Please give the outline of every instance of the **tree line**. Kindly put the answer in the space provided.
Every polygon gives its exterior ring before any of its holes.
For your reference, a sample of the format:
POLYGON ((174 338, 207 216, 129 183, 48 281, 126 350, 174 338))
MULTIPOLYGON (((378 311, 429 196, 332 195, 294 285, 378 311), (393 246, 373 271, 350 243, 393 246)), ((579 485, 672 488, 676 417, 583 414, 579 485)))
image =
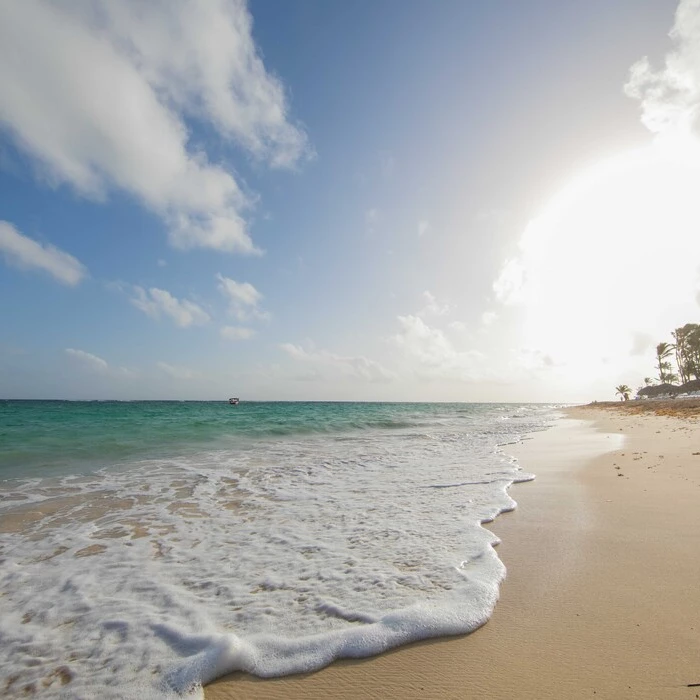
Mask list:
MULTIPOLYGON (((669 391, 664 393, 671 393, 670 389, 678 389, 677 393, 681 393, 685 390, 698 390, 700 387, 690 386, 685 389, 685 385, 700 380, 700 324, 689 323, 672 331, 673 343, 661 342, 656 347, 656 363, 655 368, 657 376, 644 378, 644 385, 638 389, 638 395, 650 395, 656 392, 649 387, 668 387, 669 391)), ((628 385, 622 384, 616 387, 616 394, 620 396, 620 400, 628 400, 632 391, 628 385)))

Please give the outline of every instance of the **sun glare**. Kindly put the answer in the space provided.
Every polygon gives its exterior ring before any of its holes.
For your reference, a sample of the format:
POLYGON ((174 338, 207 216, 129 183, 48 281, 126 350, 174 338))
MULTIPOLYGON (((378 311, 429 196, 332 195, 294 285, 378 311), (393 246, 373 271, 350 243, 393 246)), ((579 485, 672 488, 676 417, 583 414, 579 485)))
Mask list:
MULTIPOLYGON (((525 343, 550 355, 566 375, 584 376, 609 372, 611 376, 635 361, 633 352, 644 353, 646 346, 668 338, 672 328, 697 319, 700 254, 700 143, 689 137, 654 141, 653 145, 604 160, 579 175, 552 199, 541 216, 531 222, 521 240, 522 288, 518 291, 526 309, 525 343)), ((648 368, 650 359, 644 355, 642 364, 648 368)))

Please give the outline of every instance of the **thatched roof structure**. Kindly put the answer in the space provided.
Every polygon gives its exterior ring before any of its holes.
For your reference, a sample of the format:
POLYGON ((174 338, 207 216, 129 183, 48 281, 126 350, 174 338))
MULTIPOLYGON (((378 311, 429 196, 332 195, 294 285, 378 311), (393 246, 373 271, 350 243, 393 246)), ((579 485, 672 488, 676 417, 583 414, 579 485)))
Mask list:
POLYGON ((661 396, 676 396, 682 394, 691 393, 700 391, 700 379, 688 381, 682 385, 664 384, 645 386, 638 392, 638 396, 650 398, 655 398, 661 396))
POLYGON ((649 398, 653 398, 666 395, 675 395, 679 393, 680 387, 672 384, 660 384, 656 385, 644 386, 638 393, 639 396, 644 396, 649 398))
POLYGON ((700 391, 700 379, 694 379, 696 380, 691 380, 687 382, 679 387, 679 393, 691 393, 700 391))

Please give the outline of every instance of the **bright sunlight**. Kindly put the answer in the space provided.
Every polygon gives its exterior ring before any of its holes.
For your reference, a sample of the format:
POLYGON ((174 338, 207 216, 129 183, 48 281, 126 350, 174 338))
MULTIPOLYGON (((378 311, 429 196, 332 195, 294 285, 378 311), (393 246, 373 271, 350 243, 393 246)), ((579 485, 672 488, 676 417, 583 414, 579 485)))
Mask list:
POLYGON ((689 135, 683 138, 659 138, 649 147, 614 156, 595 165, 578 176, 552 199, 541 216, 531 221, 521 238, 519 257, 506 264, 495 287, 502 302, 524 305, 523 343, 549 356, 563 379, 580 383, 591 377, 613 376, 640 360, 648 365, 647 355, 658 337, 693 315, 696 309, 700 269, 700 143, 689 135))

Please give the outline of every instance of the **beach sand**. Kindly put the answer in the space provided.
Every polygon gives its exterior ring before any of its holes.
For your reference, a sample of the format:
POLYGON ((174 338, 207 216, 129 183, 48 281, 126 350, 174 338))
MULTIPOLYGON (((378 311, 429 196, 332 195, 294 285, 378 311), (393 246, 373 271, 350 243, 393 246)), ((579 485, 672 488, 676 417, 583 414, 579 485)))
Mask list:
POLYGON ((448 698, 511 699, 626 698, 658 700, 700 697, 700 669, 700 427, 698 402, 633 402, 567 409, 568 419, 506 451, 517 455, 524 469, 538 474, 535 481, 513 486, 511 492, 519 505, 515 512, 502 515, 489 527, 504 541, 497 549, 508 571, 494 615, 484 627, 469 635, 412 644, 369 659, 337 662, 316 673, 265 680, 237 673, 214 682, 205 689, 206 700, 241 698, 287 699, 356 698, 448 698))

